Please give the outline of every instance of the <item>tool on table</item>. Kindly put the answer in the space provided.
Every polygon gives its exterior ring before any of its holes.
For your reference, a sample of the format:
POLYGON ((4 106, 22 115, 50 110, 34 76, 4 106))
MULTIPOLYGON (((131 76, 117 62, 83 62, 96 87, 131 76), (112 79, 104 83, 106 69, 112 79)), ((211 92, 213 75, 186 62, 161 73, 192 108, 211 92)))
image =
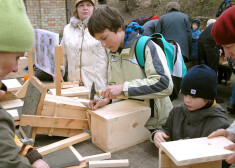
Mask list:
POLYGON ((20 154, 23 152, 27 145, 33 145, 34 144, 34 140, 32 139, 27 138, 19 140, 23 143, 23 146, 21 148, 20 154))
MULTIPOLYGON (((93 81, 90 93, 90 100, 94 100, 94 96, 96 95, 101 96, 101 94, 102 90, 96 90, 95 88, 95 84, 93 81)), ((128 99, 126 96, 122 95, 118 96, 117 97, 117 98, 122 99, 128 99)))

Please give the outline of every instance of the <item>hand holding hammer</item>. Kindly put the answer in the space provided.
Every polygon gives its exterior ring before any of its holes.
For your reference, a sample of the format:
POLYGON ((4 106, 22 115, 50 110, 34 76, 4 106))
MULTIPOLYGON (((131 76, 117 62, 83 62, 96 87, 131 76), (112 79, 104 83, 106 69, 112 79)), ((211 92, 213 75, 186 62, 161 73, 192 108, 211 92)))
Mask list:
POLYGON ((123 85, 115 85, 106 87, 104 90, 98 90, 98 92, 95 88, 95 84, 93 81, 90 94, 90 100, 94 100, 94 96, 95 94, 99 96, 101 96, 104 98, 113 99, 117 98, 122 99, 129 99, 126 96, 122 95, 115 96, 116 93, 121 91, 122 92, 123 85), (102 92, 102 91, 104 92, 102 96, 102 92))

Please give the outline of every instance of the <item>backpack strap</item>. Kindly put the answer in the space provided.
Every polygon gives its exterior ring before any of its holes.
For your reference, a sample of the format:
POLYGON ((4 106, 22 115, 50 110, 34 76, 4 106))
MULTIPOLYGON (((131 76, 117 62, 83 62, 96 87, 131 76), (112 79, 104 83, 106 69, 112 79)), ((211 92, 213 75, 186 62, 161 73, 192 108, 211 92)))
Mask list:
POLYGON ((137 61, 141 68, 144 68, 145 64, 145 50, 147 42, 152 38, 149 36, 142 36, 138 38, 135 46, 135 54, 137 61))

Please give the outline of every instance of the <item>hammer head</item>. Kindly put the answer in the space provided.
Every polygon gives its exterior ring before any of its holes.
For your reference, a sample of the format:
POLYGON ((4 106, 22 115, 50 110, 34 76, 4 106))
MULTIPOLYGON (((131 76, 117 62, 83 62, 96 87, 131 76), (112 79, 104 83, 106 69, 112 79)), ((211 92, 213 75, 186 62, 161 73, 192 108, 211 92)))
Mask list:
POLYGON ((93 81, 90 93, 90 100, 94 100, 94 97, 96 93, 95 87, 95 83, 93 81))
POLYGON ((29 145, 33 145, 34 143, 34 141, 35 140, 26 138, 24 139, 19 140, 24 144, 22 145, 27 145, 25 146, 29 145))

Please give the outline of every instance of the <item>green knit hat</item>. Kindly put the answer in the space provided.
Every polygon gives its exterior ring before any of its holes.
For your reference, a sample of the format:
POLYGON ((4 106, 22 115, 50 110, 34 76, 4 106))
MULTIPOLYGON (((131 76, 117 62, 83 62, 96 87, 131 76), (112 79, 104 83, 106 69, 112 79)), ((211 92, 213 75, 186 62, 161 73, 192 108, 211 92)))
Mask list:
POLYGON ((34 31, 32 26, 27 16, 24 4, 22 0, 0 0, 0 52, 24 52, 31 51, 32 48, 34 43, 34 31))

